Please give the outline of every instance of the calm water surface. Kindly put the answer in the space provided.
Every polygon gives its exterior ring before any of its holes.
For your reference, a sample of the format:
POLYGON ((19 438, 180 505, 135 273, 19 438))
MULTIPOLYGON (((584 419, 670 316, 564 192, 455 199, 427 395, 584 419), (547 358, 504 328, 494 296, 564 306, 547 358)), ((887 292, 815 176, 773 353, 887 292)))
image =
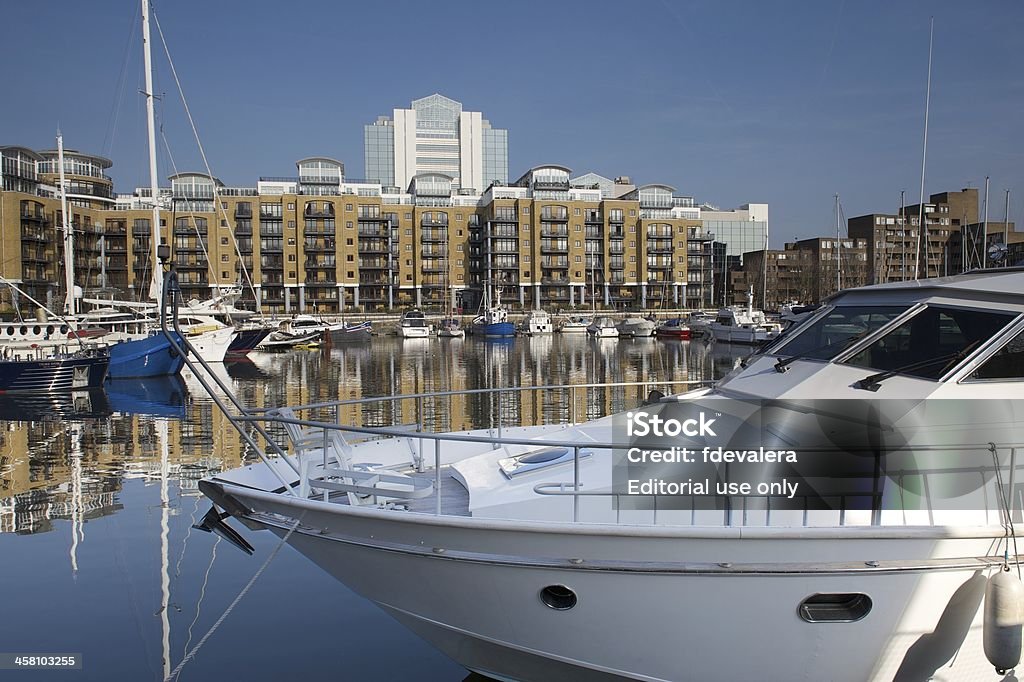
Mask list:
MULTIPOLYGON (((18 399, 0 395, 0 615, 0 653, 82 653, 82 671, 0 672, 0 679, 162 680, 209 630, 279 543, 276 535, 239 529, 256 550, 251 558, 214 535, 190 529, 211 505, 197 491, 199 477, 237 466, 247 458, 239 438, 195 380, 188 375, 182 380, 119 381, 104 391, 59 399, 18 399)), ((372 342, 320 351, 262 354, 224 365, 219 374, 247 406, 272 406, 432 391, 508 386, 717 379, 734 367, 750 348, 648 339, 598 341, 556 336, 499 341, 375 338, 372 342)), ((464 680, 468 673, 286 546, 223 623, 180 672, 180 680, 282 680, 312 673, 322 679, 464 680)), ((394 401, 343 409, 342 420, 387 425, 420 421, 437 428, 464 428, 501 418, 503 424, 563 421, 630 407, 644 389, 577 390, 514 394, 496 402, 493 396, 466 396, 434 402, 394 401)))

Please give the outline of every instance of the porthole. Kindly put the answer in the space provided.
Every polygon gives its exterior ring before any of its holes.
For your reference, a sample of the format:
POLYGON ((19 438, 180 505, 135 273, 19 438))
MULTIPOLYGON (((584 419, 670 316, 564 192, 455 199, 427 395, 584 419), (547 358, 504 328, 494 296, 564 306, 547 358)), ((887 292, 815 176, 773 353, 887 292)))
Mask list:
POLYGON ((33 327, 32 333, 37 336, 41 333, 41 329, 38 325, 33 327))
POLYGON ((15 332, 15 330, 13 326, 9 326, 8 328, 7 326, 7 333, 9 336, 13 336, 15 332))
POLYGON ((872 607, 872 601, 870 597, 861 593, 819 593, 806 598, 800 605, 798 609, 799 615, 804 621, 812 623, 829 622, 839 622, 846 623, 859 621, 868 615, 872 607))
POLYGON ((25 326, 21 326, 23 327, 20 327, 20 334, 23 336, 27 335, 27 329, 25 326))
POLYGON ((573 608, 577 602, 577 596, 574 591, 563 585, 549 585, 541 590, 540 595, 541 601, 550 608, 556 610, 568 610, 573 608))
POLYGON ((52 325, 48 325, 46 328, 46 334, 48 335, 52 335, 54 331, 54 327, 52 325))

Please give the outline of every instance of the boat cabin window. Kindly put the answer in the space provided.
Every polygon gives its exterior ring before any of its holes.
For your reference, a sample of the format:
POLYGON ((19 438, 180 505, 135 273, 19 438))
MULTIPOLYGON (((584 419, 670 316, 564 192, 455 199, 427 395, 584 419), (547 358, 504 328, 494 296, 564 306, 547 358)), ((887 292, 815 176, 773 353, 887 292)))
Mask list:
POLYGON ((844 306, 836 307, 783 345, 780 351, 771 354, 826 360, 833 358, 841 351, 851 346, 854 341, 867 335, 883 326, 907 310, 909 306, 844 306))
POLYGON ((1024 330, 1015 336, 992 356, 969 375, 969 380, 1015 380, 1024 379, 1024 330))
POLYGON ((928 379, 937 379, 955 366, 1014 319, 1016 314, 991 311, 929 306, 893 329, 875 342, 848 359, 847 364, 872 369, 928 379))

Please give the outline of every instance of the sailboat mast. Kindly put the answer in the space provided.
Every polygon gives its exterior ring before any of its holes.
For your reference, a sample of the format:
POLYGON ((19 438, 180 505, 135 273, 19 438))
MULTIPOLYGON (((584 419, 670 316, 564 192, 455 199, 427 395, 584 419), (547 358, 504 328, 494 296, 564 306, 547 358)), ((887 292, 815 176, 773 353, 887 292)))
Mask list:
POLYGON ((980 249, 981 247, 982 268, 987 267, 988 252, 987 248, 988 234, 989 192, 990 178, 986 175, 985 184, 984 213, 983 228, 980 249))
POLYGON ((68 212, 62 134, 58 131, 57 139, 58 147, 58 156, 60 191, 62 212, 62 221, 64 233, 64 265, 66 294, 64 312, 65 316, 73 316, 76 312, 76 300, 74 290, 74 240, 68 212))
MULTIPOLYGON (((932 64, 932 55, 934 24, 934 17, 932 17, 930 24, 928 70, 926 93, 926 101, 924 131, 920 193, 917 256, 919 260, 921 256, 922 233, 924 241, 924 261, 925 277, 928 277, 928 259, 929 251, 928 238, 924 216, 924 196, 928 130, 928 123, 930 103, 930 91, 932 64)), ((921 267, 919 261, 915 270, 915 281, 919 279, 921 267)))
POLYGON ((159 302, 162 300, 162 281, 157 249, 160 243, 160 215, 156 157, 154 100, 149 11, 149 0, 141 0, 142 28, 142 38, 144 53, 147 123, 147 130, 149 158, 150 187, 152 206, 151 245, 151 270, 150 297, 159 302))
POLYGON ((839 193, 836 194, 836 293, 843 291, 843 260, 840 254, 840 249, 843 246, 841 241, 843 237, 839 221, 839 193))
POLYGON ((1009 246, 1008 241, 1008 211, 1010 190, 1006 188, 1005 193, 1004 220, 1003 242, 1003 246, 1005 250, 1003 257, 1003 265, 1007 267, 1009 263, 1008 258, 1008 250, 1009 246))

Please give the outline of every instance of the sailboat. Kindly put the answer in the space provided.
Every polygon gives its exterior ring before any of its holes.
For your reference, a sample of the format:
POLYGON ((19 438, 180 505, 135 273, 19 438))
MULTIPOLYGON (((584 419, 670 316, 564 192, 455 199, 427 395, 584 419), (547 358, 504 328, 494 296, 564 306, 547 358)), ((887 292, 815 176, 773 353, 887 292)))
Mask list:
POLYGON ((455 314, 456 307, 455 302, 456 297, 454 288, 450 286, 449 277, 449 261, 447 255, 450 249, 446 247, 445 268, 445 287, 451 294, 451 302, 450 313, 439 322, 437 334, 439 338, 464 338, 465 332, 455 314))

